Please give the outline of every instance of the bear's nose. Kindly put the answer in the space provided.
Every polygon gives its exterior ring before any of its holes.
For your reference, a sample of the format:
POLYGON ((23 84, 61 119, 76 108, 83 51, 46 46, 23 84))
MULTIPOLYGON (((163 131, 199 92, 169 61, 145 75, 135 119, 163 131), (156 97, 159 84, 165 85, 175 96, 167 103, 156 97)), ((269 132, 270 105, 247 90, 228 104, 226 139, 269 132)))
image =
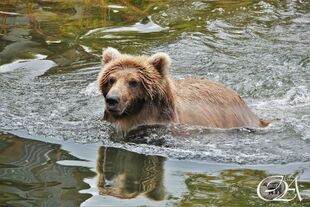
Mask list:
POLYGON ((115 106, 119 103, 120 99, 118 96, 108 96, 106 99, 106 103, 110 106, 115 106))

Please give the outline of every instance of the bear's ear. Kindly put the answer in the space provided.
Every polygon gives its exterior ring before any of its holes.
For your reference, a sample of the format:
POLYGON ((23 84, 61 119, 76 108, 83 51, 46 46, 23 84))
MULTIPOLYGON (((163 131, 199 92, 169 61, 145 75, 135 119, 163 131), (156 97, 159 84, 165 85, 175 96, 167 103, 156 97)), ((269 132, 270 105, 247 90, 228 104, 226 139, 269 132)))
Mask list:
POLYGON ((102 64, 106 64, 110 62, 110 61, 115 59, 120 56, 121 56, 121 54, 117 49, 110 47, 106 48, 104 51, 103 49, 102 58, 102 64))
POLYGON ((169 74, 169 70, 171 62, 171 60, 169 56, 167 54, 163 53, 160 52, 155 54, 150 57, 149 56, 148 62, 154 66, 157 70, 163 77, 169 74))

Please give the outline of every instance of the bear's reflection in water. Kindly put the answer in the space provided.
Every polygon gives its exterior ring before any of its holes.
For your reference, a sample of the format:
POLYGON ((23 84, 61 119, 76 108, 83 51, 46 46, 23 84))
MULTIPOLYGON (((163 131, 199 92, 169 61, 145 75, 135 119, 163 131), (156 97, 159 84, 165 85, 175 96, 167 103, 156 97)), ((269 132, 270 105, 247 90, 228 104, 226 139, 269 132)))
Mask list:
POLYGON ((123 199, 127 199, 134 198, 140 195, 143 195, 148 198, 154 200, 163 200, 165 196, 165 190, 163 182, 163 166, 165 159, 164 157, 156 156, 148 156, 115 148, 100 147, 98 151, 97 167, 98 179, 97 185, 101 195, 108 195, 123 199))

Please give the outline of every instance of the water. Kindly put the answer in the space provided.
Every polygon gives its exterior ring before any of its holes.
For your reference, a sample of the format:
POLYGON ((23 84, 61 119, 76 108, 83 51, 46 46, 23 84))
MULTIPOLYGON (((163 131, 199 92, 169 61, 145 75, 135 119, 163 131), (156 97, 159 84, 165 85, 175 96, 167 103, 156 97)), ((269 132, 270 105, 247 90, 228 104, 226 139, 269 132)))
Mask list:
MULTIPOLYGON (((96 1, 76 0, 68 2, 62 1, 7 1, 0 2, 0 129, 2 139, 9 140, 16 145, 13 149, 23 146, 23 156, 7 161, 5 153, 0 160, 0 173, 9 177, 0 177, 1 186, 6 186, 0 199, 6 205, 21 206, 20 197, 28 206, 37 205, 48 206, 57 201, 59 205, 70 206, 81 205, 85 206, 112 205, 122 202, 132 206, 141 205, 161 206, 166 205, 207 205, 224 206, 231 202, 237 205, 266 205, 256 195, 256 185, 268 174, 290 174, 301 171, 303 195, 309 198, 310 128, 310 7, 309 1, 278 1, 274 0, 256 1, 183 1, 179 0, 153 1, 96 1), (241 129, 221 130, 179 125, 166 128, 143 129, 132 134, 125 140, 117 135, 109 124, 101 121, 103 113, 103 101, 97 91, 95 81, 100 68, 101 49, 108 46, 115 47, 124 53, 137 54, 152 54, 159 51, 168 53, 172 59, 171 75, 176 79, 197 76, 221 82, 239 92, 258 116, 272 121, 267 129, 241 129), (153 166, 163 174, 162 188, 156 192, 162 201, 157 201, 147 196, 146 190, 130 189, 137 197, 123 200, 106 192, 101 195, 97 185, 96 166, 97 152, 101 147, 115 155, 133 157, 130 161, 156 159, 161 161, 153 166), (15 169, 29 178, 25 180, 6 173, 8 169, 15 169), (66 180, 67 172, 79 174, 77 180, 66 180), (28 159, 31 171, 14 162, 23 162, 28 159), (55 158, 50 153, 68 154, 66 158, 55 158), (44 173, 52 177, 59 174, 59 179, 45 180, 44 173), (37 198, 34 192, 43 192, 43 187, 48 193, 37 198), (55 159, 54 165, 59 171, 45 165, 55 159), (235 177, 237 186, 231 186, 229 177, 235 177), (20 186, 19 191, 12 191, 16 185, 20 186), (240 197, 230 197, 240 191, 240 197), (68 198, 58 199, 64 193, 68 198), (35 158, 42 153, 42 160, 35 158), (41 178, 30 178, 36 174, 41 178), (212 195, 218 199, 207 199, 212 195), (43 171, 35 172, 43 166, 43 171), (66 182, 71 186, 68 190, 66 182)), ((307 206, 309 199, 301 203, 294 202, 289 205, 307 206)), ((126 173, 128 168, 120 158, 119 164, 126 173)), ((110 174, 118 175, 120 168, 114 167, 110 174)), ((6 148, 10 145, 2 144, 0 157, 6 148)), ((132 177, 144 179, 137 171, 132 177)))

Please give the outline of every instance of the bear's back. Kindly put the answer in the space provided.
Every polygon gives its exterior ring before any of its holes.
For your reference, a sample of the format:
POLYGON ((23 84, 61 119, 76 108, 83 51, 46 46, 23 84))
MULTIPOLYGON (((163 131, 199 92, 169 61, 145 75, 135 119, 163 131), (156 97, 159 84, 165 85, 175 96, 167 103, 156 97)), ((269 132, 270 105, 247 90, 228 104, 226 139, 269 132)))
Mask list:
POLYGON ((240 96, 233 90, 225 87, 224 85, 207 80, 195 79, 188 79, 184 80, 180 80, 174 81, 174 87, 176 102, 177 119, 179 123, 194 125, 202 125, 210 127, 221 128, 248 127, 259 127, 261 124, 258 118, 249 108, 240 96))

